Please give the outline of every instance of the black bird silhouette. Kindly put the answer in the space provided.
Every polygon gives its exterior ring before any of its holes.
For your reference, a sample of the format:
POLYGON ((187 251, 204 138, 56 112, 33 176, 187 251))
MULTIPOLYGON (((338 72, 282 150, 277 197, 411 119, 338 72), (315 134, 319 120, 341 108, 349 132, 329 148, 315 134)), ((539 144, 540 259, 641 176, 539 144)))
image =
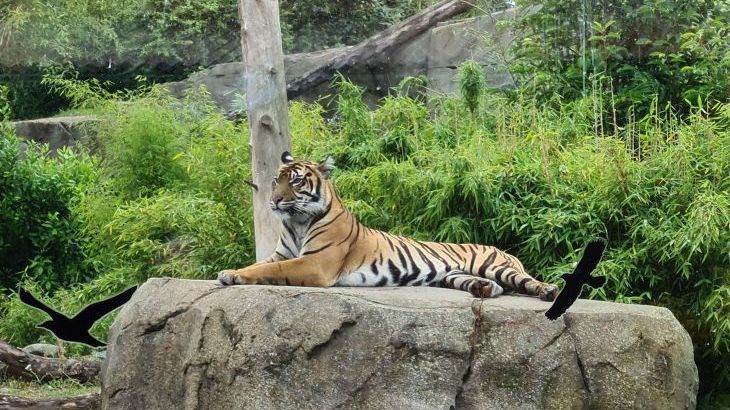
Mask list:
POLYGON ((37 299, 29 292, 21 288, 19 291, 19 298, 24 303, 46 313, 52 318, 36 326, 49 330, 59 339, 70 342, 82 343, 92 347, 100 347, 106 345, 89 334, 89 330, 93 324, 104 316, 127 302, 138 287, 134 286, 117 295, 101 301, 93 303, 87 306, 74 316, 70 318, 47 306, 37 299))
POLYGON ((603 276, 591 276, 591 272, 595 269, 601 258, 605 249, 606 244, 604 240, 593 240, 587 244, 582 257, 572 274, 564 274, 565 285, 558 295, 550 308, 545 312, 545 316, 551 320, 556 320, 577 300, 581 293, 584 283, 594 288, 600 288, 605 282, 606 278, 603 276))

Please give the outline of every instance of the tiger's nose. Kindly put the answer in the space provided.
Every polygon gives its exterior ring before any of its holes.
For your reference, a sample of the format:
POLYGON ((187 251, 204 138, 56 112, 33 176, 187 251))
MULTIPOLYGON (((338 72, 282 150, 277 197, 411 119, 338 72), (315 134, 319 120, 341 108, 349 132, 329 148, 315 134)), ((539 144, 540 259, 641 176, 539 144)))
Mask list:
POLYGON ((272 197, 272 202, 275 204, 273 205, 277 205, 283 200, 283 196, 279 195, 275 195, 273 196, 272 197))

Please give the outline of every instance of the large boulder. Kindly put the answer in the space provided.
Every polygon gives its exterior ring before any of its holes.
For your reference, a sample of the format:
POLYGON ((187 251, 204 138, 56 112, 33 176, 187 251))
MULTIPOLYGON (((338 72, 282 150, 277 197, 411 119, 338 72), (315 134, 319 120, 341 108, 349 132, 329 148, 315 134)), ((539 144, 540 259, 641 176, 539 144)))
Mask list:
POLYGON ((467 292, 434 288, 316 288, 253 286, 222 287, 215 282, 151 278, 122 309, 110 331, 107 359, 102 370, 102 408, 107 409, 509 409, 567 408, 616 409, 694 409, 698 383, 690 337, 667 309, 580 300, 560 320, 549 322, 542 313, 550 304, 530 297, 507 296, 486 300, 473 299, 467 292))
POLYGON ((96 142, 95 138, 98 132, 99 118, 92 116, 63 116, 21 121, 14 122, 16 135, 26 140, 32 141, 42 144, 48 144, 50 153, 54 155, 59 148, 66 147, 72 147, 79 144, 92 148, 96 142))

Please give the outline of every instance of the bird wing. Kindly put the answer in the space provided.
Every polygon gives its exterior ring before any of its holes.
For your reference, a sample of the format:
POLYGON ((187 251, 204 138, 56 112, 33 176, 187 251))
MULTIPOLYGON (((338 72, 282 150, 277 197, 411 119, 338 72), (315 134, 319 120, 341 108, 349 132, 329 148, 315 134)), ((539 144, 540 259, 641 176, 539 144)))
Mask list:
POLYGON ((88 330, 95 322, 107 314, 126 303, 131 297, 138 287, 134 286, 114 296, 101 301, 90 304, 82 310, 75 316, 72 319, 80 325, 85 325, 88 330))
POLYGON ((582 284, 577 285, 573 283, 566 283, 564 287, 557 296, 552 305, 545 313, 546 317, 551 320, 555 320, 568 310, 567 309, 578 299, 581 292, 582 284))
POLYGON ((63 318, 67 320, 67 317, 46 305, 42 302, 34 297, 30 292, 22 288, 20 288, 18 292, 19 298, 23 303, 27 305, 40 310, 48 314, 54 320, 63 318))
POLYGON ((606 246, 605 240, 601 239, 594 239, 588 243, 578 264, 572 274, 563 276, 566 278, 566 284, 556 298, 552 306, 545 313, 546 317, 551 320, 555 320, 563 314, 577 300, 581 293, 584 283, 602 284, 606 281, 604 277, 591 277, 590 274, 594 270, 601 259, 606 246))
POLYGON ((581 277, 587 277, 594 270, 601 259, 607 243, 601 239, 594 239, 587 244, 582 257, 578 263, 574 271, 574 275, 581 277))

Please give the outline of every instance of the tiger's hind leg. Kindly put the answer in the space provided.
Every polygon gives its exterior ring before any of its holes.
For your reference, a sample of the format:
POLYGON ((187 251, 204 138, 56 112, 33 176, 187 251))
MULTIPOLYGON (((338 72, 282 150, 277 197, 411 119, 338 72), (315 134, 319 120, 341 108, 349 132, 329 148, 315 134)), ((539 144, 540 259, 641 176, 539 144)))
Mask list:
POLYGON ((543 300, 548 301, 554 300, 558 293, 558 288, 553 285, 539 281, 527 273, 523 265, 516 257, 491 246, 483 246, 478 250, 482 252, 472 252, 471 263, 467 265, 467 271, 473 275, 495 281, 507 291, 510 292, 514 291, 519 293, 538 297, 543 300))
POLYGON ((503 288, 493 280, 472 275, 460 270, 452 270, 445 275, 441 282, 442 287, 446 288, 457 289, 470 292, 475 297, 482 298, 495 297, 503 293, 503 288))
POLYGON ((511 268, 501 267, 491 272, 487 272, 487 276, 492 276, 496 282, 503 286, 509 291, 515 291, 519 293, 536 296, 545 301, 553 301, 556 297, 558 293, 558 288, 553 285, 539 281, 522 270, 511 268))

